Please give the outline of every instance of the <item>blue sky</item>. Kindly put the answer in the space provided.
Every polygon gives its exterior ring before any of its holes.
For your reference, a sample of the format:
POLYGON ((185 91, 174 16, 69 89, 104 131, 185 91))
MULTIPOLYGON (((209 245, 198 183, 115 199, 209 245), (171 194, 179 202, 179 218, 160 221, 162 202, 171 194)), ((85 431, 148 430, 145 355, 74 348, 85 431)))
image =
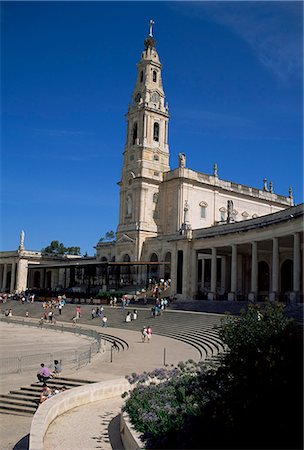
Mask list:
POLYGON ((25 230, 25 248, 37 251, 56 239, 68 246, 80 246, 82 253, 94 254, 94 246, 105 232, 117 228, 119 201, 119 182, 126 128, 125 116, 137 75, 136 64, 140 58, 150 18, 155 20, 154 35, 163 68, 163 82, 171 116, 169 126, 170 166, 176 168, 178 152, 186 152, 188 168, 212 174, 213 163, 217 161, 220 178, 261 188, 264 176, 273 182, 275 193, 288 196, 288 188, 292 184, 296 204, 303 202, 302 57, 303 21, 303 2, 272 2, 2 2, 1 7, 1 113, 2 182, 1 189, 1 250, 12 250, 18 247, 21 228, 25 230))

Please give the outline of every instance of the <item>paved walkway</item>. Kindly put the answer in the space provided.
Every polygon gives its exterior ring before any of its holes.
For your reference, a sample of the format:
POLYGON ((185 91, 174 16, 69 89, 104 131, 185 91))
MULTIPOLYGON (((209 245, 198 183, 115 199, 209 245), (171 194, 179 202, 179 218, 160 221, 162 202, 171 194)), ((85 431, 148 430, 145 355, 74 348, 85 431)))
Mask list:
MULTIPOLYGON (((198 361, 199 353, 190 345, 168 338, 154 335, 150 344, 141 342, 140 332, 112 328, 108 327, 105 331, 110 334, 125 339, 129 344, 129 350, 113 354, 113 362, 110 362, 110 351, 106 358, 98 356, 94 357, 91 364, 78 370, 70 369, 65 369, 63 375, 69 377, 80 378, 97 381, 101 381, 118 378, 127 374, 152 370, 163 365, 163 349, 166 348, 166 363, 176 365, 179 361, 191 358, 198 361)), ((9 415, 1 414, 0 430, 1 450, 26 449, 26 438, 15 448, 16 443, 28 434, 32 418, 19 415, 9 415)), ((107 400, 101 405, 94 405, 95 410, 89 413, 81 411, 77 415, 72 412, 67 413, 55 422, 50 439, 61 443, 62 432, 55 426, 56 422, 62 424, 67 420, 65 427, 65 433, 68 437, 73 435, 83 421, 83 415, 95 416, 95 420, 99 420, 94 411, 101 406, 100 416, 106 412, 113 420, 117 415, 117 406, 112 406, 121 404, 122 398, 107 400), (77 422, 70 421, 73 416, 77 422)), ((100 448, 100 442, 92 437, 104 436, 109 432, 110 445, 120 440, 116 418, 109 429, 105 420, 101 420, 94 434, 90 428, 84 428, 87 432, 86 441, 88 446, 84 447, 82 441, 78 440, 79 446, 72 445, 60 446, 57 450, 71 450, 77 449, 87 450, 100 448)), ((12 388, 9 386, 19 387, 37 380, 32 372, 3 377, 2 386, 6 386, 7 390, 12 388)), ((32 334, 32 341, 37 343, 37 337, 42 330, 34 328, 25 329, 32 334)), ((86 326, 101 330, 100 326, 82 324, 86 326)), ((120 449, 112 446, 109 448, 120 449)))

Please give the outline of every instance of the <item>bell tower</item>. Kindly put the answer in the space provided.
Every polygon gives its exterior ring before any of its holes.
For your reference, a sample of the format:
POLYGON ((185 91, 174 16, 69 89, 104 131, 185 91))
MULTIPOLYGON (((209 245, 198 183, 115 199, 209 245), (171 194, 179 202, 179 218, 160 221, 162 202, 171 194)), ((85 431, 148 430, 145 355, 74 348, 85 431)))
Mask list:
POLYGON ((149 34, 144 43, 145 48, 137 65, 137 76, 131 102, 126 115, 127 126, 126 139, 123 156, 123 164, 120 183, 120 203, 119 224, 117 230, 116 260, 121 260, 126 253, 134 262, 140 260, 142 246, 145 238, 155 236, 159 233, 158 212, 158 200, 159 186, 163 179, 163 173, 170 170, 169 163, 168 130, 169 114, 162 83, 162 68, 156 48, 156 42, 153 37, 153 27, 154 22, 150 20, 149 34))

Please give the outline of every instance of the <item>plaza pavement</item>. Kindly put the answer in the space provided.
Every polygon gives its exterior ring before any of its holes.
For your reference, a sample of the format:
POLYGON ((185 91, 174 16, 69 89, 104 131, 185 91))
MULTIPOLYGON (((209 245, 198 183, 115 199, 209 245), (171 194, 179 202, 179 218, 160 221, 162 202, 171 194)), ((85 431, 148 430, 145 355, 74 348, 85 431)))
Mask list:
MULTIPOLYGON (((76 371, 68 368, 64 370, 64 376, 99 381, 114 379, 135 372, 148 371, 163 365, 163 349, 166 348, 167 353, 167 363, 176 365, 179 361, 190 359, 199 360, 199 353, 190 345, 157 335, 153 335, 151 344, 141 342, 140 330, 132 331, 126 329, 127 324, 122 323, 120 329, 110 327, 103 329, 96 322, 91 320, 91 305, 81 305, 82 313, 81 326, 96 329, 124 339, 129 343, 129 349, 115 354, 111 363, 109 348, 105 358, 97 356, 93 358, 92 363, 76 371)), ((117 413, 121 407, 122 399, 118 398, 91 404, 74 410, 63 415, 51 425, 46 436, 44 450, 89 450, 97 448, 105 450, 113 449, 118 450, 122 447, 119 438, 117 413), (69 439, 62 441, 63 432, 69 439)), ((3 414, 1 419, 0 428, 1 450, 17 450, 26 449, 26 436, 29 431, 32 417, 3 414)), ((185 306, 189 308, 199 310, 206 309, 210 312, 223 313, 229 310, 236 315, 245 304, 241 303, 221 302, 212 303, 198 301, 185 306)), ((35 379, 35 375, 31 372, 20 375, 12 375, 4 378, 1 387, 2 393, 6 390, 32 383, 35 379)), ((30 312, 30 317, 38 319, 41 315, 42 308, 40 303, 28 304, 23 305, 12 302, 13 311, 15 315, 24 317, 26 309, 30 312)), ((57 316, 57 320, 70 322, 75 310, 75 305, 66 305, 61 317, 57 316)), ((42 330, 34 329, 29 329, 32 334, 33 342, 37 342, 37 334, 42 330)), ((178 310, 185 308, 184 302, 176 302, 173 309, 178 310)), ((116 311, 105 306, 105 311, 114 314, 122 314, 118 307, 116 311)), ((144 313, 147 308, 137 307, 139 314, 144 313)), ((303 308, 295 308, 301 318, 303 308)), ((14 350, 18 353, 18 347, 14 350)), ((129 308, 134 309, 133 305, 129 308)))
MULTIPOLYGON (((110 352, 108 348, 105 356, 99 355, 94 357, 91 364, 77 370, 70 368, 64 369, 63 376, 98 381, 103 381, 117 378, 136 372, 150 371, 163 365, 163 349, 166 348, 166 363, 171 364, 176 364, 180 361, 190 359, 199 360, 199 353, 192 346, 163 336, 153 335, 150 344, 141 342, 141 333, 124 329, 110 328, 102 329, 99 324, 93 325, 90 319, 91 306, 86 308, 82 307, 83 316, 87 316, 80 325, 87 328, 92 328, 126 340, 130 349, 113 354, 113 361, 110 363, 110 352)), ((61 437, 62 433, 60 427, 54 424, 47 435, 45 449, 72 450, 76 449, 89 450, 97 447, 106 450, 113 448, 111 443, 119 441, 117 418, 117 408, 120 409, 122 398, 102 402, 98 405, 93 404, 91 410, 88 405, 85 409, 79 408, 77 415, 75 411, 67 413, 57 422, 62 425, 67 421, 64 429, 68 437, 75 436, 75 431, 80 425, 83 427, 82 440, 76 432, 75 442, 63 447, 61 437), (97 428, 93 437, 91 429, 92 415, 97 428), (101 419, 96 412, 101 409, 100 415, 107 414, 106 418, 101 419), (110 434, 108 436, 108 425, 111 421, 110 434), (102 447, 99 439, 94 438, 103 437, 102 447)), ((29 432, 32 416, 1 414, 0 432, 1 450, 26 449, 26 438, 16 446, 29 432)), ((36 380, 36 373, 32 371, 2 377, 1 392, 6 394, 9 390, 30 384, 36 380)), ((42 334, 54 333, 54 341, 57 334, 62 338, 61 334, 55 332, 30 327, 13 325, 14 329, 20 329, 16 336, 22 333, 27 334, 27 338, 36 344, 35 348, 39 354, 39 344, 42 334)), ((41 311, 41 305, 37 303, 32 305, 14 305, 13 310, 16 317, 16 311, 31 310, 31 316, 36 315, 36 321, 41 311)), ((11 334, 10 348, 12 356, 18 354, 20 342, 18 338, 14 349, 14 334, 11 334)), ((75 307, 71 305, 67 305, 65 313, 69 319, 75 307)), ((64 332, 64 339, 70 340, 75 336, 64 332)))

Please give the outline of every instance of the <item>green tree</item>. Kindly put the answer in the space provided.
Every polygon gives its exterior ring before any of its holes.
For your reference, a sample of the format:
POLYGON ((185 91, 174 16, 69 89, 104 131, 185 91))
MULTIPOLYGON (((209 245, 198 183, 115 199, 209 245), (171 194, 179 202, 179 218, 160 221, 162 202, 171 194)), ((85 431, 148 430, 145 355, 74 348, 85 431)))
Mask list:
POLYGON ((50 245, 42 249, 41 252, 44 253, 52 254, 57 255, 63 255, 67 254, 72 255, 80 255, 80 247, 72 246, 74 247, 65 247, 63 243, 61 243, 57 240, 52 240, 54 241, 51 241, 50 245))
POLYGON ((99 239, 99 243, 100 242, 107 241, 105 242, 113 241, 115 237, 115 232, 112 230, 108 231, 107 231, 104 236, 103 236, 99 239))

